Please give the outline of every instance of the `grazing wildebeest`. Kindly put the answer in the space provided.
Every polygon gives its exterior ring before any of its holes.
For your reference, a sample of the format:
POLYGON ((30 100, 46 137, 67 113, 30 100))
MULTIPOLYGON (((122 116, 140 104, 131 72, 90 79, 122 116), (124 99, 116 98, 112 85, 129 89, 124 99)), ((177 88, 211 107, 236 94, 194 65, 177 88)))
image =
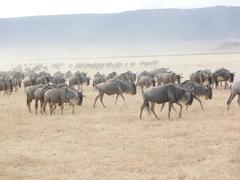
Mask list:
POLYGON ((40 101, 40 112, 43 113, 41 112, 46 112, 44 108, 43 110, 44 97, 44 93, 50 89, 52 89, 56 86, 52 85, 48 85, 50 84, 46 85, 35 90, 37 91, 34 92, 35 102, 35 112, 37 115, 38 107, 38 101, 40 101))
POLYGON ((34 92, 39 88, 43 87, 44 85, 43 84, 39 84, 39 85, 30 86, 26 89, 27 101, 27 105, 29 112, 33 112, 31 110, 31 103, 34 98, 35 100, 35 96, 34 92))
POLYGON ((211 100, 212 98, 212 89, 210 85, 206 85, 200 84, 190 80, 188 80, 180 84, 180 86, 190 90, 192 90, 193 96, 194 94, 194 99, 195 99, 199 102, 202 109, 203 111, 204 109, 200 99, 197 97, 205 97, 206 100, 209 99, 211 100))
POLYGON ((49 103, 50 109, 50 114, 52 114, 55 109, 57 103, 61 108, 61 114, 63 114, 64 103, 70 103, 68 104, 72 106, 72 112, 74 115, 75 111, 75 105, 82 105, 83 97, 83 93, 69 87, 64 86, 62 87, 56 88, 48 90, 44 95, 44 100, 43 109, 45 109, 47 103, 49 103))
POLYGON ((182 76, 173 72, 170 71, 170 72, 163 73, 158 75, 157 77, 158 85, 166 84, 171 83, 175 84, 177 80, 178 83, 180 83, 182 76))
POLYGON ((173 84, 169 84, 161 86, 151 88, 146 90, 143 94, 143 103, 140 110, 140 120, 142 117, 142 112, 145 107, 147 108, 150 113, 149 108, 156 118, 159 119, 155 112, 155 103, 160 104, 166 103, 167 102, 169 103, 169 107, 168 116, 170 119, 170 115, 172 104, 174 103, 178 104, 180 107, 179 118, 181 118, 182 110, 182 106, 181 102, 182 102, 186 105, 191 105, 193 101, 193 95, 191 91, 187 89, 183 88, 173 84), (149 103, 149 101, 151 104, 151 109, 149 103))
POLYGON ((119 94, 122 98, 124 102, 124 104, 126 104, 125 99, 123 95, 123 93, 125 93, 135 95, 136 93, 136 85, 133 83, 123 81, 119 79, 112 79, 114 80, 109 80, 106 82, 101 83, 97 85, 96 84, 96 88, 99 92, 100 93, 96 96, 93 107, 95 108, 96 103, 99 97, 104 109, 105 107, 105 106, 103 102, 103 98, 104 94, 111 95, 117 94, 115 102, 116 105, 118 98, 119 94))
POLYGON ((234 96, 238 95, 238 99, 237 101, 240 106, 240 81, 236 81, 232 84, 231 89, 231 93, 227 102, 227 107, 229 111, 232 100, 236 97, 234 96))
POLYGON ((208 81, 209 86, 210 85, 212 80, 212 77, 207 74, 207 73, 202 70, 198 70, 197 72, 191 74, 190 76, 190 80, 191 80, 200 84, 202 84, 207 81, 208 81))
POLYGON ((212 74, 214 75, 212 75, 216 82, 216 88, 217 88, 220 82, 220 86, 223 81, 225 82, 224 89, 227 89, 228 88, 228 84, 227 81, 232 82, 234 81, 234 73, 232 73, 228 70, 224 68, 221 68, 217 70, 212 74))
POLYGON ((141 89, 142 95, 143 93, 143 91, 144 87, 148 88, 152 86, 155 87, 155 80, 153 75, 149 75, 151 76, 141 76, 138 81, 138 84, 136 85, 139 85, 141 89))

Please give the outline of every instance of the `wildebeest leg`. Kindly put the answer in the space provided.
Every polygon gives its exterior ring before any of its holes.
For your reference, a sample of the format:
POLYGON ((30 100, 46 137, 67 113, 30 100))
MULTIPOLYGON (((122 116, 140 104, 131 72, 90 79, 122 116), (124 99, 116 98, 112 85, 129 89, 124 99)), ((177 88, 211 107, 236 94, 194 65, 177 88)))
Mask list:
POLYGON ((95 108, 96 103, 98 99, 101 95, 100 91, 99 94, 96 96, 93 107, 95 108))
POLYGON ((230 106, 233 99, 235 98, 236 94, 233 94, 231 93, 229 98, 227 102, 228 110, 230 109, 230 106))
POLYGON ((31 109, 31 104, 32 100, 27 98, 27 106, 30 113, 32 112, 31 109))
POLYGON ((238 94, 238 100, 237 101, 240 106, 240 94, 238 94))
POLYGON ((42 110, 41 111, 46 113, 46 108, 47 102, 44 101, 42 106, 42 110))
POLYGON ((155 103, 153 102, 151 102, 151 108, 150 109, 151 111, 158 120, 159 120, 159 118, 155 112, 155 103))
POLYGON ((117 103, 117 102, 119 94, 117 94, 115 101, 115 106, 117 103))
POLYGON ((126 102, 124 97, 122 92, 120 95, 122 98, 124 102, 125 107, 126 106, 126 102))
POLYGON ((144 93, 143 88, 143 86, 141 86, 141 93, 143 94, 144 93))
MULTIPOLYGON (((164 107, 165 107, 165 103, 163 103, 160 111, 161 113, 164 107)), ((174 111, 176 111, 175 107, 172 105, 174 104, 171 105, 174 111)))
POLYGON ((75 114, 75 107, 76 106, 72 105, 72 113, 75 114))
POLYGON ((51 102, 49 102, 50 114, 51 116, 54 110, 53 105, 55 104, 51 102))
POLYGON ((100 100, 104 108, 106 108, 106 107, 103 102, 103 98, 104 94, 103 93, 100 97, 100 100))
POLYGON ((228 84, 226 80, 225 82, 224 89, 228 89, 228 84))
POLYGON ((181 118, 182 112, 182 105, 181 104, 177 102, 176 105, 177 103, 180 107, 179 118, 181 118))
POLYGON ((38 113, 38 101, 39 100, 35 99, 35 110, 36 116, 38 113))
POLYGON ((61 102, 61 115, 63 115, 64 102, 61 102))
POLYGON ((165 107, 165 103, 163 103, 161 107, 160 113, 161 111, 162 113, 163 108, 165 107))
MULTIPOLYGON (((194 96, 194 97, 200 104, 202 110, 204 111, 204 109, 201 101, 198 97, 194 96)), ((187 105, 187 107, 188 107, 188 106, 187 105)))
POLYGON ((147 107, 147 108, 150 114, 149 107, 149 102, 144 100, 143 104, 141 106, 140 110, 140 114, 139 118, 142 119, 142 113, 144 108, 147 107))
MULTIPOLYGON (((42 115, 43 111, 43 103, 45 103, 40 100, 40 112, 42 115)), ((45 109, 44 110, 45 112, 45 109)))
POLYGON ((55 103, 53 103, 52 106, 52 113, 56 114, 54 113, 56 112, 54 112, 56 108, 57 107, 55 103))
POLYGON ((173 104, 172 103, 171 107, 176 113, 176 110, 173 104))
POLYGON ((168 118, 170 118, 170 114, 172 105, 172 103, 169 103, 168 110, 168 118))

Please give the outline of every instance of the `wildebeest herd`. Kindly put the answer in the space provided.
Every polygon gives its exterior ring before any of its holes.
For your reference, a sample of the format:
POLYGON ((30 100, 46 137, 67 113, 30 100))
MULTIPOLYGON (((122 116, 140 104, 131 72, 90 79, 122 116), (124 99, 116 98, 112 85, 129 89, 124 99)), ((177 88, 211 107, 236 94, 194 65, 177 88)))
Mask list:
POLYGON ((3 92, 3 96, 8 96, 15 91, 17 94, 19 88, 23 85, 26 96, 26 102, 29 112, 31 112, 31 102, 35 100, 35 113, 47 114, 46 107, 49 105, 51 116, 59 105, 60 107, 62 115, 65 104, 72 106, 72 113, 74 114, 76 105, 82 105, 85 94, 82 93, 83 88, 83 84, 90 85, 90 81, 92 81, 93 89, 95 89, 98 93, 93 102, 94 109, 99 99, 104 108, 106 107, 103 101, 104 94, 115 96, 115 105, 120 95, 126 105, 124 93, 134 95, 137 93, 137 87, 139 87, 142 94, 143 102, 140 108, 140 118, 142 118, 142 111, 146 108, 150 115, 151 111, 158 120, 159 118, 155 111, 155 104, 162 104, 161 110, 163 109, 166 103, 168 103, 168 117, 170 117, 171 109, 175 110, 174 104, 180 106, 179 118, 182 114, 182 106, 185 105, 187 109, 192 104, 193 100, 197 100, 204 111, 204 108, 200 98, 203 97, 206 99, 212 99, 213 95, 212 89, 215 88, 231 89, 231 93, 227 103, 228 110, 235 96, 238 95, 238 103, 240 106, 240 82, 236 81, 230 86, 228 85, 234 81, 234 73, 225 68, 219 68, 213 72, 208 69, 196 71, 189 76, 189 80, 181 82, 183 75, 169 70, 168 68, 159 68, 152 71, 144 71, 137 74, 129 71, 119 74, 116 72, 112 72, 106 75, 98 72, 91 78, 87 73, 78 71, 74 73, 68 71, 65 73, 59 71, 53 74, 45 71, 40 72, 30 71, 28 73, 12 71, 6 72, 0 72, 0 92, 3 92))

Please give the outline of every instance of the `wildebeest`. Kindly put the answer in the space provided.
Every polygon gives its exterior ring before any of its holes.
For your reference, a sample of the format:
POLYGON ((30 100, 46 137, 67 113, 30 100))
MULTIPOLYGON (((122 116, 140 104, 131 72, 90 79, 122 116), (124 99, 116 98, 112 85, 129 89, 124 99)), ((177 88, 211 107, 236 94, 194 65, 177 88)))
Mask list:
POLYGON ((232 73, 228 70, 224 68, 221 68, 217 70, 213 73, 212 77, 215 79, 216 83, 215 81, 216 85, 216 89, 217 88, 220 82, 220 86, 223 81, 225 83, 224 88, 225 89, 229 88, 228 87, 228 85, 227 81, 232 82, 234 81, 234 73, 232 73))
POLYGON ((212 77, 207 74, 207 73, 202 70, 198 70, 197 72, 191 74, 190 76, 190 80, 191 80, 200 84, 202 84, 207 81, 209 85, 211 85, 212 79, 212 77))
POLYGON ((153 70, 149 72, 151 74, 155 77, 157 77, 161 74, 169 72, 169 68, 159 68, 154 70, 153 70))
POLYGON ((105 107, 105 106, 103 102, 103 98, 104 94, 111 95, 117 94, 115 102, 116 105, 118 98, 119 94, 122 98, 125 104, 126 104, 125 99, 123 95, 125 93, 135 95, 136 93, 136 85, 133 83, 123 81, 119 79, 112 79, 114 80, 109 80, 106 82, 101 83, 97 85, 96 84, 96 88, 99 92, 100 93, 96 96, 93 107, 95 108, 96 103, 99 97, 104 109, 105 107))
POLYGON ((15 92, 18 92, 18 88, 21 88, 21 80, 19 80, 14 78, 13 80, 12 78, 12 84, 15 92))
POLYGON ((43 112, 45 112, 45 107, 43 110, 44 97, 44 93, 50 89, 52 89, 56 86, 52 85, 48 85, 50 84, 46 85, 35 90, 37 91, 34 92, 35 102, 35 112, 37 115, 38 107, 38 101, 40 101, 40 110, 41 114, 43 112))
POLYGON ((73 88, 75 86, 73 85, 78 85, 78 90, 83 88, 82 87, 82 86, 85 82, 87 86, 90 84, 90 79, 91 78, 87 77, 86 73, 76 72, 73 77, 69 80, 69 86, 73 88))
POLYGON ((173 103, 175 103, 179 105, 180 107, 179 118, 181 118, 182 110, 182 106, 181 102, 182 102, 186 105, 191 105, 193 101, 193 95, 191 91, 187 89, 183 88, 173 84, 168 84, 166 85, 160 86, 151 88, 146 90, 143 94, 143 103, 140 109, 140 120, 142 117, 142 112, 145 107, 147 108, 150 113, 149 108, 156 118, 159 119, 156 113, 155 112, 155 103, 160 104, 162 104, 168 102, 169 104, 168 118, 169 117, 170 117, 171 108, 173 103), (151 109, 150 106, 149 101, 151 104, 151 109))
POLYGON ((101 82, 106 82, 107 80, 105 76, 97 76, 99 77, 94 77, 93 82, 93 87, 94 87, 98 84, 103 83, 101 82))
POLYGON ((53 84, 57 85, 55 84, 61 84, 66 82, 66 80, 63 75, 59 75, 57 76, 53 76, 53 84))
POLYGON ((106 78, 108 79, 106 80, 112 79, 117 76, 117 72, 114 71, 114 72, 109 73, 106 78))
POLYGON ((240 106, 240 81, 237 81, 233 83, 231 87, 231 93, 227 102, 227 107, 229 111, 230 107, 232 100, 236 97, 234 96, 238 95, 238 99, 237 101, 240 106))
POLYGON ((37 78, 35 77, 26 77, 23 81, 24 90, 26 90, 27 87, 36 85, 37 83, 37 78))
POLYGON ((12 79, 6 80, 1 79, 0 82, 0 93, 2 91, 5 93, 2 95, 6 96, 4 95, 10 95, 11 93, 12 91, 13 93, 13 84, 12 79))
POLYGON ((149 73, 151 72, 145 71, 143 71, 139 73, 137 77, 137 84, 139 80, 142 76, 153 76, 154 78, 153 74, 149 73))
POLYGON ((164 73, 158 75, 157 77, 158 85, 166 84, 171 83, 175 84, 177 80, 178 83, 180 83, 182 76, 179 74, 174 73, 176 72, 170 72, 172 71, 164 73))
POLYGON ((130 71, 127 71, 127 72, 119 74, 119 75, 114 78, 117 78, 123 81, 128 82, 135 83, 136 81, 136 74, 130 71))
POLYGON ((143 91, 144 87, 148 88, 152 86, 155 87, 155 80, 153 76, 154 75, 149 75, 151 76, 141 76, 138 81, 137 85, 139 85, 141 89, 142 95, 143 93, 143 91))
POLYGON ((29 112, 33 112, 31 110, 31 103, 34 98, 35 100, 35 94, 34 94, 37 89, 42 87, 45 85, 42 84, 38 84, 40 85, 29 86, 26 90, 27 101, 27 105, 29 112))
POLYGON ((66 80, 67 78, 69 80, 73 75, 71 71, 70 70, 66 72, 64 76, 66 80))
POLYGON ((56 88, 48 90, 44 95, 44 100, 43 109, 47 108, 46 107, 46 104, 49 103, 50 109, 50 114, 52 114, 55 109, 57 103, 61 108, 61 114, 63 114, 64 103, 70 103, 68 104, 72 106, 72 112, 74 115, 75 111, 75 105, 82 105, 83 97, 83 93, 69 87, 64 86, 62 87, 56 88))
POLYGON ((193 96, 194 94, 194 99, 195 99, 199 102, 202 109, 203 111, 204 109, 200 99, 197 97, 205 97, 205 99, 210 99, 211 101, 212 97, 212 89, 210 85, 206 85, 200 84, 190 80, 188 80, 180 84, 180 86, 190 90, 192 90, 193 96))

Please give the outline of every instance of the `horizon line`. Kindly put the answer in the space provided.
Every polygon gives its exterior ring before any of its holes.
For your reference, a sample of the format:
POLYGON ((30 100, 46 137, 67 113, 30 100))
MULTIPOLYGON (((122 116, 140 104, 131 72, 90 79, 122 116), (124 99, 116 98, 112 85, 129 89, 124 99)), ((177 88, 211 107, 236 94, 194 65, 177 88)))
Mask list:
POLYGON ((201 9, 214 8, 218 7, 227 8, 240 8, 240 6, 232 6, 222 5, 219 5, 215 6, 205 6, 201 7, 185 8, 158 8, 140 9, 126 10, 117 12, 103 13, 78 13, 54 14, 46 14, 32 15, 20 16, 4 17, 0 17, 0 20, 24 18, 42 17, 53 16, 66 16, 83 15, 106 15, 117 14, 121 14, 130 12, 145 11, 149 11, 166 10, 186 10, 201 9))

